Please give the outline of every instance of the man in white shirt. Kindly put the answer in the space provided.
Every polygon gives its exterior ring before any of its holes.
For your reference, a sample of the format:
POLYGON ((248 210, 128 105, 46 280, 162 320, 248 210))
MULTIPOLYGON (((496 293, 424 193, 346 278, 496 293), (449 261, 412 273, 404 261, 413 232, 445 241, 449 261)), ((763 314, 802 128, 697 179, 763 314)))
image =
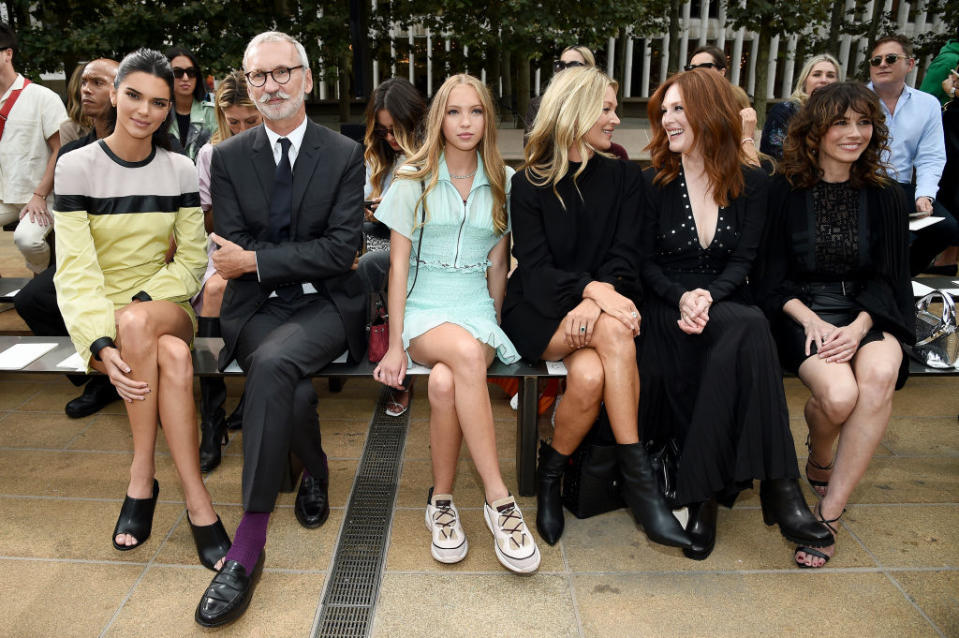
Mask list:
POLYGON ((0 144, 0 224, 4 225, 21 219, 13 239, 26 260, 27 267, 35 273, 40 273, 49 265, 50 250, 45 238, 53 227, 53 219, 48 207, 52 202, 54 166, 60 146, 59 125, 69 117, 61 100, 53 91, 27 80, 14 69, 13 61, 17 44, 16 35, 7 24, 0 23, 0 114, 6 114, 0 144), (7 103, 15 99, 7 114, 7 103))
POLYGON ((890 164, 890 176, 901 184, 910 200, 915 202, 915 212, 921 216, 937 216, 944 220, 913 234, 915 238, 910 249, 910 271, 914 275, 922 271, 939 252, 950 246, 959 245, 959 222, 936 199, 939 181, 946 161, 944 137, 939 102, 934 97, 906 85, 905 79, 915 65, 910 41, 901 34, 880 38, 873 47, 869 61, 871 82, 867 85, 878 95, 889 132, 889 154, 883 159, 890 164))

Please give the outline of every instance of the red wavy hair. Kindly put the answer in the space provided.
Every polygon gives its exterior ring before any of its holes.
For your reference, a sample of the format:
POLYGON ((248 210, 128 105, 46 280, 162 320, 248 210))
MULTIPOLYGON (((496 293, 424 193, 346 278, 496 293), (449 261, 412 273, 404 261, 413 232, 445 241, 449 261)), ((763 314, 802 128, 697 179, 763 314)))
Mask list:
POLYGON ((742 126, 739 113, 740 108, 730 84, 723 76, 710 69, 694 69, 673 75, 658 88, 648 102, 648 116, 652 130, 652 140, 646 148, 651 154, 651 165, 658 170, 653 183, 663 185, 673 181, 680 174, 681 154, 669 150, 668 137, 661 123, 664 97, 670 87, 675 86, 679 89, 687 121, 692 130, 695 148, 703 157, 707 176, 713 188, 714 197, 720 206, 727 206, 730 200, 739 196, 745 187, 741 166, 747 162, 741 148, 742 126))

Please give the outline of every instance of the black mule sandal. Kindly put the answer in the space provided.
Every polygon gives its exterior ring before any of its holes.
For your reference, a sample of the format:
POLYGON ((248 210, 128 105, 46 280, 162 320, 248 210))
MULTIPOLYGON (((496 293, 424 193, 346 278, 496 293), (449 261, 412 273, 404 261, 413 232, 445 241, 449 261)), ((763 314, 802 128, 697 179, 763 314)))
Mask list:
POLYGON ((158 481, 154 479, 152 497, 139 499, 126 496, 124 500, 113 532, 112 541, 114 548, 119 551, 128 551, 136 548, 143 544, 149 537, 151 533, 154 513, 159 491, 158 481), (116 537, 121 534, 128 534, 134 537, 138 542, 133 545, 121 545, 116 542, 116 537))

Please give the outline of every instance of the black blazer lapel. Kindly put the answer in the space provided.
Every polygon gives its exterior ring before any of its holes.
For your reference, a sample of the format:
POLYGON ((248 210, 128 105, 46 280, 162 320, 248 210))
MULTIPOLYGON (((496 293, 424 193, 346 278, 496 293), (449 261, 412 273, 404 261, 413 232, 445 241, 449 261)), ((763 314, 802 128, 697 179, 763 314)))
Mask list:
POLYGON ((276 164, 265 129, 265 125, 261 124, 254 132, 252 137, 251 158, 257 177, 260 183, 261 191, 264 195, 268 211, 276 174, 276 164))
POLYGON ((293 194, 292 229, 296 228, 298 214, 308 187, 319 164, 320 150, 323 145, 320 126, 308 119, 303 141, 293 168, 294 175, 293 180, 293 194))

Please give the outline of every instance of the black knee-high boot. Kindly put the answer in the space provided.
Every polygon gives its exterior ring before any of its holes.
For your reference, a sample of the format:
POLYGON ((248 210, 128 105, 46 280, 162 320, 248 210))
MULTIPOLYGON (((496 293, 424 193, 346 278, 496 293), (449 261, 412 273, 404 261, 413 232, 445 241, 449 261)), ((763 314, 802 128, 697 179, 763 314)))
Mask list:
POLYGON ((564 522, 563 505, 560 490, 562 478, 569 461, 570 456, 559 453, 547 441, 542 441, 539 453, 539 460, 537 468, 537 510, 536 523, 539 534, 548 544, 553 545, 560 539, 564 529, 564 522))
MULTIPOLYGON (((221 463, 221 445, 227 443, 228 437, 223 406, 226 398, 226 388, 224 380, 218 377, 201 377, 200 382, 200 391, 201 437, 199 449, 200 468, 202 472, 210 472, 221 463)), ((198 317, 198 337, 220 337, 219 318, 198 317)))
POLYGON ((666 504, 664 496, 660 493, 655 475, 644 447, 640 442, 632 444, 617 444, 616 448, 617 458, 624 481, 622 495, 630 507, 637 522, 641 524, 648 538, 653 541, 664 545, 687 548, 692 546, 691 540, 666 504))

